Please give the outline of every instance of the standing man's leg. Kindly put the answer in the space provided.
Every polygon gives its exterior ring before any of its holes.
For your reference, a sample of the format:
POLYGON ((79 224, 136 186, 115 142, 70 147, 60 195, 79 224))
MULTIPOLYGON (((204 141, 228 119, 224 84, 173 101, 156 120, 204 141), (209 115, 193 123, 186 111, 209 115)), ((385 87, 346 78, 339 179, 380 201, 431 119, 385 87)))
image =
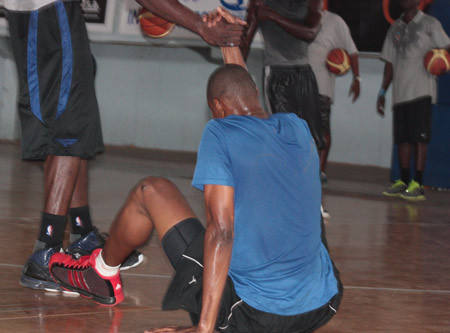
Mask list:
POLYGON ((47 264, 50 256, 60 249, 63 241, 68 209, 77 180, 80 166, 80 158, 76 157, 48 155, 46 158, 44 168, 44 207, 41 222, 40 229, 33 253, 29 258, 24 266, 21 276, 20 282, 23 286, 35 289, 62 290, 59 286, 52 281, 49 273, 47 264))
POLYGON ((325 185, 328 181, 325 171, 327 163, 328 155, 330 150, 331 144, 330 116, 331 110, 331 98, 327 96, 323 95, 319 95, 320 102, 320 106, 321 122, 323 132, 324 144, 323 148, 319 150, 320 164, 320 169, 321 173, 320 177, 322 185, 325 185))
POLYGON ((431 97, 425 97, 416 101, 409 103, 408 118, 407 118, 409 130, 409 141, 414 145, 415 161, 415 171, 414 178, 410 182, 407 189, 402 193, 401 197, 411 201, 419 201, 426 200, 423 184, 424 173, 426 164, 427 148, 431 138, 432 106, 432 101, 431 97))
POLYGON ((382 192, 383 195, 390 197, 399 197, 406 190, 409 182, 410 176, 411 145, 409 141, 407 121, 407 110, 405 109, 405 105, 394 105, 393 110, 393 128, 394 144, 396 144, 398 148, 398 157, 401 175, 400 179, 395 180, 394 184, 382 192))

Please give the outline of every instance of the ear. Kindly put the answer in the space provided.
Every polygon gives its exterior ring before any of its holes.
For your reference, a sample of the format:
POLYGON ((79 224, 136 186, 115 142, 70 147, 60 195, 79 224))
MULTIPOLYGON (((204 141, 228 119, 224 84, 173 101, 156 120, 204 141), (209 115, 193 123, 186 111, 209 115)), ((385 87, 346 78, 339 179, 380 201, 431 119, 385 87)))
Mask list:
POLYGON ((260 95, 259 89, 257 87, 256 89, 256 96, 259 97, 260 95))
POLYGON ((212 110, 214 119, 215 118, 224 118, 225 116, 225 112, 222 104, 220 100, 216 98, 213 100, 214 106, 214 110, 212 110))

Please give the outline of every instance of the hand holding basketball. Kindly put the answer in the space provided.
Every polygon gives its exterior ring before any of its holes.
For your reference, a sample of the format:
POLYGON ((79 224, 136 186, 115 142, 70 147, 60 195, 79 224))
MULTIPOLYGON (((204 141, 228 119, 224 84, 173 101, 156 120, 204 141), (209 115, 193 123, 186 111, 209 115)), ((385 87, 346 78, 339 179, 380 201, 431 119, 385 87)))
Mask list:
POLYGON ((350 70, 351 66, 351 62, 350 58, 348 54, 343 48, 337 48, 330 51, 327 56, 326 61, 326 66, 328 70, 332 73, 336 75, 344 75, 350 70))
POLYGON ((430 49, 426 54, 424 58, 424 65, 427 71, 431 74, 437 76, 442 75, 450 71, 450 55, 448 51, 444 49, 430 49))

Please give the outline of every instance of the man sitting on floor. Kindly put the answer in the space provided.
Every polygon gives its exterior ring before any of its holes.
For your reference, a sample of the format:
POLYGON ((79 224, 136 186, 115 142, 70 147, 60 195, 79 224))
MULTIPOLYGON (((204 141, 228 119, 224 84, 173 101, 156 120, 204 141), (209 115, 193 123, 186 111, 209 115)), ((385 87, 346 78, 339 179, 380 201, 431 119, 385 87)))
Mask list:
POLYGON ((255 84, 246 70, 236 65, 225 65, 214 71, 208 82, 208 103, 214 118, 206 125, 199 148, 196 168, 192 184, 204 192, 207 222, 205 229, 179 190, 167 179, 152 177, 145 178, 132 190, 111 227, 110 237, 102 250, 98 249, 92 255, 76 260, 63 253, 57 253, 50 260, 50 270, 53 278, 65 288, 91 298, 100 304, 115 305, 124 299, 118 267, 129 253, 146 242, 155 228, 164 250, 176 272, 163 302, 163 309, 183 309, 189 311, 195 328, 161 328, 152 331, 214 332, 310 332, 325 324, 336 312, 342 296, 342 284, 328 252, 320 214, 321 188, 319 177, 319 161, 315 144, 306 123, 294 114, 280 113, 269 116, 260 105, 255 84))

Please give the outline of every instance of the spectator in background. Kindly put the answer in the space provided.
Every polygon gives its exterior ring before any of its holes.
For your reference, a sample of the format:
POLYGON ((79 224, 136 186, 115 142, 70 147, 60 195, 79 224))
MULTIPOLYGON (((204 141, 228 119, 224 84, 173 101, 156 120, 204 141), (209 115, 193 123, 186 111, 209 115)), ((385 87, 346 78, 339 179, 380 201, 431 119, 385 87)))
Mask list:
POLYGON ((322 10, 321 29, 313 42, 309 45, 309 61, 316 78, 319 90, 321 122, 324 139, 324 147, 319 150, 320 161, 321 179, 322 184, 327 184, 327 178, 325 171, 328 156, 331 144, 330 120, 331 104, 333 103, 335 86, 335 75, 328 70, 325 65, 327 55, 332 49, 339 48, 345 49, 350 56, 351 62, 351 68, 353 75, 353 79, 350 88, 350 95, 353 95, 353 102, 359 97, 360 91, 359 60, 358 55, 358 51, 351 36, 350 31, 347 25, 341 17, 326 10, 322 10))
POLYGON ((265 91, 269 104, 271 113, 287 112, 295 114, 306 121, 318 148, 322 148, 324 143, 320 117, 319 94, 316 81, 308 60, 308 44, 314 40, 320 28, 322 0, 251 0, 247 12, 247 21, 248 25, 242 47, 243 57, 247 57, 251 43, 258 27, 261 29, 264 39, 265 91))
POLYGON ((432 104, 436 102, 437 92, 436 78, 425 69, 423 62, 426 52, 433 48, 445 48, 450 51, 450 39, 446 34, 438 20, 431 16, 426 14, 419 10, 420 0, 399 0, 403 12, 401 16, 389 29, 384 42, 381 58, 385 63, 383 79, 377 102, 377 112, 384 117, 385 92, 393 81, 393 112, 394 143, 398 145, 398 154, 401 171, 401 178, 383 192, 383 195, 391 197, 399 196, 407 200, 414 201, 426 200, 423 184, 423 180, 427 151, 427 146, 431 138, 431 122, 432 104), (410 179, 410 166, 412 149, 415 153, 415 172, 414 177, 410 179))

